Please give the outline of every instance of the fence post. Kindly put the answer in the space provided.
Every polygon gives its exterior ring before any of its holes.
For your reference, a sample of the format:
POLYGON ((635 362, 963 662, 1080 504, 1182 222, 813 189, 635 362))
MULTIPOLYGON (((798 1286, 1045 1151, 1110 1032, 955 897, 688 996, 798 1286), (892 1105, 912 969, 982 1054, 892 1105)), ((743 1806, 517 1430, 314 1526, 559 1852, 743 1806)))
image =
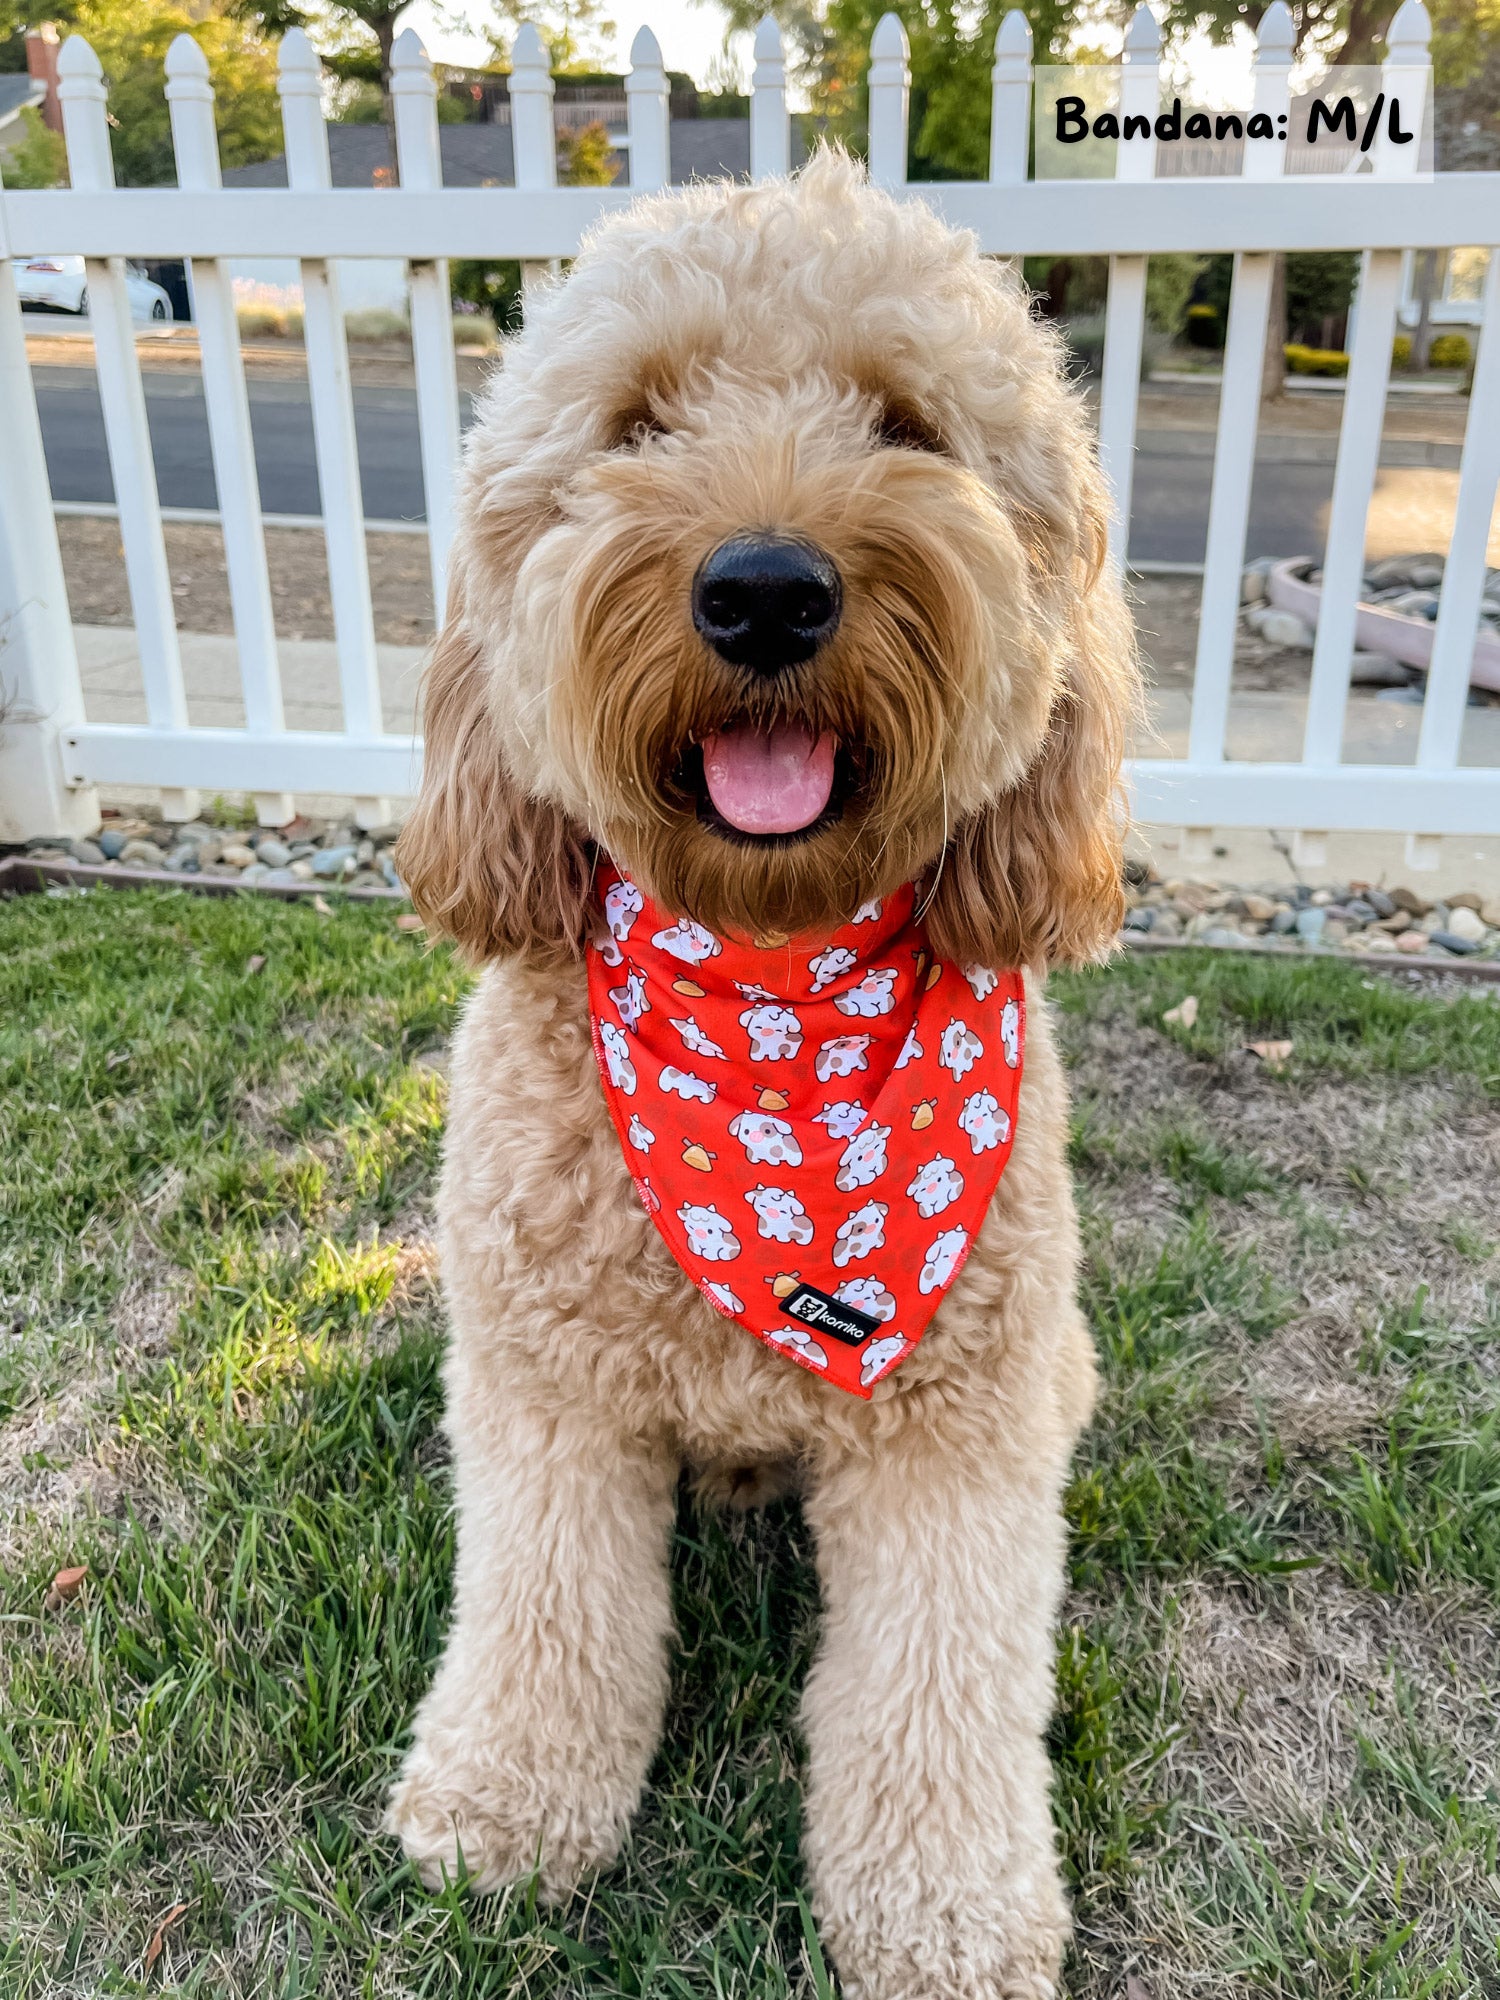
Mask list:
MULTIPOLYGON (((412 262, 409 272, 414 366, 435 623, 441 627, 445 614, 448 553, 454 530, 454 482, 459 452, 460 426, 451 298, 447 260, 412 262)), ((436 85, 429 56, 415 32, 407 28, 395 42, 392 57, 391 91, 400 182, 402 189, 435 190, 443 186, 436 85)))
POLYGON ((644 192, 665 187, 670 183, 669 88, 658 40, 650 28, 642 25, 629 50, 631 67, 625 81, 630 149, 630 184, 632 191, 644 192))
POLYGON ((0 843, 46 836, 69 839, 92 833, 99 825, 98 798, 92 787, 69 788, 63 762, 64 735, 84 721, 84 706, 35 397, 28 364, 18 295, 3 226, 3 198, 0 194, 0 407, 6 411, 7 437, 0 454, 0 843))
MULTIPOLYGON (((302 260, 305 354, 345 730, 357 738, 381 736, 384 728, 369 579, 362 494, 347 342, 336 266, 323 257, 302 260)), ((277 65, 289 188, 294 192, 321 192, 331 187, 331 167, 322 106, 322 68, 306 33, 295 27, 284 35, 277 65)), ((357 799, 354 817, 363 826, 380 824, 390 816, 387 802, 380 797, 357 799)))
POLYGON ((1030 134, 1033 40, 1030 25, 1021 10, 1013 8, 1004 16, 997 34, 992 72, 992 115, 990 141, 990 182, 997 185, 1020 185, 1027 181, 1030 134))
MULTIPOLYGON (((1340 763, 1359 595, 1362 588, 1367 517, 1377 472, 1400 288, 1401 250, 1366 251, 1362 264, 1358 320, 1352 341, 1324 555, 1323 578, 1310 681, 1302 760, 1310 767, 1326 767, 1340 763)), ((1389 32, 1387 74, 1397 82, 1425 75, 1431 23, 1421 0, 1406 0, 1389 32)), ((1326 833, 1311 830, 1297 833, 1293 857, 1300 863, 1319 865, 1326 854, 1326 833)), ((1377 149, 1377 171, 1415 172, 1419 159, 1416 141, 1393 160, 1377 149)))
MULTIPOLYGON (((123 258, 86 258, 85 270, 99 391, 150 725, 166 733, 186 730, 188 718, 169 569, 167 562, 153 455, 123 258)), ((99 59, 85 39, 72 34, 62 47, 58 63, 59 87, 71 183, 74 191, 94 193, 114 188, 114 176, 107 122, 106 93, 99 59)), ((164 819, 189 821, 198 813, 198 793, 190 787, 173 787, 160 792, 164 819)))
POLYGON ((781 32, 775 18, 767 14, 759 24, 755 33, 750 125, 751 177, 756 179, 787 174, 790 169, 790 135, 786 99, 786 70, 781 32))
POLYGON ((909 44, 904 25, 895 13, 887 13, 879 21, 872 36, 869 78, 868 149, 870 182, 877 186, 894 189, 904 186, 907 179, 909 71, 909 44))
MULTIPOLYGON (((1143 347, 1147 258, 1141 254, 1110 258, 1099 416, 1100 459, 1113 496, 1110 530, 1110 558, 1122 573, 1127 561, 1134 464, 1136 423, 1143 347)), ((1120 97, 1121 130, 1128 116, 1144 116, 1154 123, 1158 111, 1160 31, 1150 6, 1141 0, 1126 31, 1120 97)), ((1116 179, 1149 182, 1155 175, 1155 137, 1146 142, 1117 141, 1116 179)))
MULTIPOLYGON (((247 725, 251 733, 278 733, 286 726, 259 495, 258 474, 231 281, 218 259, 191 259, 187 268, 197 323, 206 408, 247 725)), ((166 89, 179 187, 185 190, 217 190, 222 186, 214 114, 214 95, 205 54, 190 34, 176 36, 166 55, 166 89)), ((257 819, 264 826, 284 825, 295 813, 289 793, 256 794, 257 819)))
MULTIPOLYGON (((556 187, 557 147, 553 109, 554 88, 548 53, 535 23, 524 21, 518 29, 513 46, 510 85, 515 184, 518 189, 539 190, 556 187)), ((523 301, 548 279, 551 270, 546 259, 522 261, 523 301)))
MULTIPOLYGON (((1223 761, 1256 447, 1260 379, 1266 342, 1274 260, 1269 252, 1240 253, 1234 259, 1217 426, 1187 755, 1195 766, 1223 761)), ((1253 112, 1267 114, 1273 127, 1288 113, 1295 24, 1283 0, 1272 0, 1259 25, 1254 74, 1253 112)), ((1242 178, 1263 181, 1281 175, 1285 140, 1247 140, 1242 178)), ((1184 863, 1208 861, 1213 829, 1184 828, 1180 853, 1184 863)))

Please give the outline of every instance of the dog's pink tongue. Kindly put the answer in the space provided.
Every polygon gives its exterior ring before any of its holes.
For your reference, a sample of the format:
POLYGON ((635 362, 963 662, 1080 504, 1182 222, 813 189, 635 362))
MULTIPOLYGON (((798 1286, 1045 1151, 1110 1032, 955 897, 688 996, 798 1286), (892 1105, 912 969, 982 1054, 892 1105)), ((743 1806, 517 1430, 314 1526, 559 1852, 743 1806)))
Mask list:
POLYGON ((778 834, 798 831, 817 819, 827 806, 834 782, 835 738, 826 734, 814 740, 806 728, 785 723, 765 732, 743 725, 704 739, 703 751, 705 780, 712 804, 723 819, 736 828, 750 834, 778 834))

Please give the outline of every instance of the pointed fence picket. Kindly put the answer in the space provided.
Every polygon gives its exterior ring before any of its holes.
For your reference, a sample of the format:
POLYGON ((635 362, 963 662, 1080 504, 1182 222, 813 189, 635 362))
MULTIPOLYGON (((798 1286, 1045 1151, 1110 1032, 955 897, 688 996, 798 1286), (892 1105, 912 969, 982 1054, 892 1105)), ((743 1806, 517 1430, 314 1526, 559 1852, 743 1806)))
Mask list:
MULTIPOLYGON (((26 704, 0 748, 0 832, 73 830, 97 783, 157 786, 172 817, 193 812, 196 786, 253 793, 262 820, 284 820, 299 793, 343 793, 366 822, 415 787, 421 745, 383 729, 339 264, 364 256, 406 262, 434 600, 444 602, 460 429, 445 260, 473 254, 521 259, 528 299, 599 217, 671 179, 669 88, 661 50, 649 28, 636 35, 626 84, 628 187, 561 188, 549 53, 531 23, 516 33, 510 89, 513 188, 445 188, 433 69, 416 35, 402 34, 392 57, 398 188, 332 188, 319 61, 300 31, 284 38, 279 68, 289 187, 225 192, 220 185, 211 75, 188 35, 172 44, 166 78, 178 172, 176 189, 115 189, 104 83, 95 53, 75 35, 61 52, 60 81, 72 185, 67 191, 0 192, 0 252, 79 253, 86 259, 98 369, 146 696, 144 726, 86 721, 59 605, 59 566, 14 286, 0 283, 0 361, 18 419, 0 475, 0 595, 8 652, 0 661, 0 696, 19 685, 26 704), (340 731, 286 729, 247 395, 226 260, 288 255, 301 261, 310 398, 343 705, 340 731), (194 728, 188 715, 142 383, 124 285, 123 259, 157 253, 189 257, 245 707, 244 729, 194 728)), ((1183 828, 1189 848, 1218 826, 1297 828, 1306 855, 1330 828, 1402 830, 1427 861, 1436 834, 1500 832, 1500 772, 1462 761, 1465 708, 1500 461, 1500 254, 1491 258, 1451 550, 1415 764, 1348 765, 1340 761, 1351 652, 1404 251, 1500 241, 1500 174, 1418 175, 1418 148, 1377 142, 1370 172, 1303 183, 1283 172, 1284 147, 1248 139, 1237 178, 1159 178, 1152 145, 1120 146, 1113 181, 1032 181, 1032 31, 1013 9, 995 36, 987 181, 909 185, 910 49, 900 18, 884 15, 871 38, 867 128, 870 177, 899 197, 925 200, 995 256, 1107 255, 1110 267, 1099 413, 1100 456, 1114 499, 1110 560, 1126 565, 1148 260, 1157 251, 1234 253, 1187 757, 1135 759, 1130 773, 1141 818, 1183 828), (1302 762, 1232 762, 1226 752, 1235 634, 1255 460, 1257 407, 1275 255, 1293 250, 1359 248, 1365 261, 1338 451, 1302 762)), ((748 144, 754 177, 786 173, 793 159, 786 56, 779 27, 767 17, 755 33, 748 144)), ((1157 113, 1161 36, 1149 3, 1137 6, 1125 34, 1121 114, 1157 113)), ((1385 82, 1417 106, 1427 79, 1429 22, 1421 0, 1405 0, 1390 30, 1385 82)), ((1259 22, 1254 109, 1287 108, 1292 36, 1284 0, 1273 0, 1259 22)))
MULTIPOLYGON (((88 311, 94 334, 96 371, 112 477, 120 513, 121 540, 140 657, 149 725, 159 731, 183 732, 189 723, 144 390, 137 355, 123 259, 117 256, 90 256, 85 259, 88 311)), ((83 38, 73 34, 65 42, 58 58, 58 84, 71 187, 84 195, 114 187, 114 173, 107 121, 107 97, 99 58, 83 38)), ((191 820, 198 811, 198 792, 188 784, 163 788, 161 807, 165 819, 191 820)))

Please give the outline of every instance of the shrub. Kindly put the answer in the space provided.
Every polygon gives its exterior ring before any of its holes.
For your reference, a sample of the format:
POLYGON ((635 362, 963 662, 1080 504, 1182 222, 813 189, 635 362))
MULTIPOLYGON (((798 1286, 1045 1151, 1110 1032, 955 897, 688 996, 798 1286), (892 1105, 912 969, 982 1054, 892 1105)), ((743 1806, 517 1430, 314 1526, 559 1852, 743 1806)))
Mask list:
POLYGON ((1172 340, 1181 331, 1190 296, 1207 260, 1202 256, 1183 253, 1160 253, 1149 257, 1145 291, 1146 314, 1149 323, 1172 340))
POLYGON ((46 126, 35 106, 26 105, 20 113, 22 136, 3 159, 4 185, 17 189, 43 189, 67 184, 68 174, 66 148, 63 137, 46 126))
POLYGON ((1200 303, 1188 306, 1185 327, 1188 343, 1198 348, 1221 349, 1225 343, 1225 328, 1217 310, 1212 304, 1200 303))
POLYGON ((346 336, 357 341, 410 339, 409 322, 403 313, 384 308, 362 308, 345 313, 346 336))
POLYGON ((1284 349, 1288 371, 1294 374, 1321 377, 1342 377, 1348 374, 1349 356, 1341 351, 1317 349, 1289 342, 1284 349))
POLYGON ((1412 343, 1410 336, 1405 334, 1398 334, 1393 338, 1392 355, 1392 364, 1397 367, 1404 367, 1410 362, 1412 343))
POLYGON ((251 339, 265 337, 300 339, 303 331, 303 315, 301 307, 267 300, 237 304, 236 316, 241 337, 251 339))
POLYGON ((522 280, 520 263, 516 260, 450 260, 449 278, 452 301, 457 311, 469 307, 488 315, 499 332, 512 331, 520 325, 522 280))
POLYGON ((499 344, 495 324, 488 314, 477 310, 465 312, 454 312, 452 320, 453 337, 456 347, 477 347, 489 352, 494 351, 499 344))
POLYGON ((1429 353, 1430 366, 1441 369, 1466 370, 1472 365, 1473 349, 1470 341, 1466 335, 1456 332, 1448 332, 1436 336, 1431 343, 1429 353))

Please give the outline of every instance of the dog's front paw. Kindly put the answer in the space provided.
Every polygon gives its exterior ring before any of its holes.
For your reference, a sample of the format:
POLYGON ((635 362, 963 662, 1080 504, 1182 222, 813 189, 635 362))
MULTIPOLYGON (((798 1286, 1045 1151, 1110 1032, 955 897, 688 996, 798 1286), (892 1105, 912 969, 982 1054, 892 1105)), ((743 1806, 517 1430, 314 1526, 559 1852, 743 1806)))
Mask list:
POLYGON ((473 1890, 485 1894, 537 1873, 541 1896, 550 1901, 565 1897, 585 1873, 614 1859, 634 1802, 587 1796, 577 1777, 546 1780, 536 1774, 450 1753, 440 1759, 420 1741, 411 1753, 387 1808, 385 1823, 430 1888, 465 1875, 473 1890))
POLYGON ((1020 1902, 983 1897, 967 1904, 936 1900, 922 1908, 904 1900, 893 1909, 877 1889, 836 1903, 820 1897, 819 1929, 839 1974, 846 2000, 1057 2000, 1061 1959, 1069 1928, 1065 1903, 1051 1880, 1020 1902))

